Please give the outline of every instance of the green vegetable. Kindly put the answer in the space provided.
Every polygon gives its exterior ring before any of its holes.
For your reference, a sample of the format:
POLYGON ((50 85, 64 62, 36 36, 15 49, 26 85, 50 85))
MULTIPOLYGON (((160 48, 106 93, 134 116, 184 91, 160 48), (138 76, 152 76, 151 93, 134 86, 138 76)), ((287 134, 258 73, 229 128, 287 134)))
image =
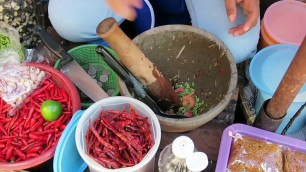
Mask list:
MULTIPOLYGON (((204 109, 203 110, 204 101, 200 99, 197 95, 194 94, 193 96, 196 102, 195 106, 192 108, 191 109, 187 108, 188 104, 187 106, 183 106, 179 108, 178 113, 179 114, 183 115, 184 113, 189 111, 193 113, 194 116, 198 116, 204 109)), ((194 87, 195 85, 193 81, 190 85, 188 82, 186 82, 182 84, 177 84, 176 83, 175 88, 178 88, 183 87, 185 91, 178 93, 180 101, 182 101, 182 97, 187 95, 193 92, 195 92, 195 88, 194 87)))
POLYGON ((0 34, 0 50, 7 48, 11 46, 11 43, 9 42, 11 42, 9 37, 4 35, 0 34))

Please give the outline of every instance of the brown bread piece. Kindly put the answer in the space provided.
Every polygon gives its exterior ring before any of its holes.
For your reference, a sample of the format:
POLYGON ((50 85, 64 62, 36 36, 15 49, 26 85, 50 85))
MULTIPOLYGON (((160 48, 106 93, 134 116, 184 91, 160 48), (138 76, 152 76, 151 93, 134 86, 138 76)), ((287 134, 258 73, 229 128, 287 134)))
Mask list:
POLYGON ((234 141, 232 145, 228 165, 228 170, 238 172, 244 171, 251 172, 260 172, 269 171, 273 172, 276 171, 281 172, 283 171, 282 166, 283 166, 282 153, 282 146, 268 142, 245 136, 238 134, 236 134, 234 141))
POLYGON ((285 148, 283 155, 284 153, 284 172, 305 172, 306 170, 306 153, 301 152, 289 149, 288 147, 286 150, 285 148))

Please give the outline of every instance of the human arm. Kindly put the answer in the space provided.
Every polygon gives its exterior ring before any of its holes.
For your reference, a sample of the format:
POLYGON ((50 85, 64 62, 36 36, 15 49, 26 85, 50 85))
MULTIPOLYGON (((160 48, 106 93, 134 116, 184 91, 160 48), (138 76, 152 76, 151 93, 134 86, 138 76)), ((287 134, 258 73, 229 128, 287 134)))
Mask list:
POLYGON ((246 15, 246 19, 245 23, 239 25, 230 29, 229 32, 231 34, 234 36, 238 36, 243 34, 247 32, 256 25, 258 20, 259 14, 259 0, 225 0, 225 4, 227 12, 228 17, 230 22, 235 22, 237 15, 237 11, 236 4, 239 3, 239 5, 243 8, 244 12, 246 15))
POLYGON ((127 19, 128 20, 133 21, 136 17, 136 12, 135 8, 142 8, 142 0, 106 0, 110 7, 114 12, 122 17, 127 19))

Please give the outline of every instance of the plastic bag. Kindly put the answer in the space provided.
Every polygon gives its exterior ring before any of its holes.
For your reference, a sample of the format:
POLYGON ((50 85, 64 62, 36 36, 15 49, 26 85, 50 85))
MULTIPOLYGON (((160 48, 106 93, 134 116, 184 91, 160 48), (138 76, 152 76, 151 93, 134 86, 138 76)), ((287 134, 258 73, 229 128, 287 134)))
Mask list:
POLYGON ((20 42, 19 43, 20 38, 18 33, 16 29, 15 29, 11 26, 5 23, 0 21, 0 66, 7 64, 15 63, 19 63, 20 61, 24 60, 25 54, 24 49, 20 42))
POLYGON ((49 76, 50 75, 46 72, 36 67, 30 66, 23 64, 15 64, 13 65, 7 65, 0 68, 0 95, 1 97, 5 102, 13 107, 13 109, 17 107, 22 101, 26 99, 29 94, 37 88, 38 88, 41 82, 49 76))
POLYGON ((284 171, 302 171, 306 169, 306 152, 302 152, 290 149, 291 148, 285 148, 283 152, 284 156, 284 171))
POLYGON ((283 164, 282 155, 282 146, 268 142, 249 137, 240 134, 236 134, 234 140, 232 144, 231 151, 228 164, 228 171, 234 172, 237 171, 241 172, 242 171, 248 171, 265 172, 269 171, 270 172, 282 171, 283 164))

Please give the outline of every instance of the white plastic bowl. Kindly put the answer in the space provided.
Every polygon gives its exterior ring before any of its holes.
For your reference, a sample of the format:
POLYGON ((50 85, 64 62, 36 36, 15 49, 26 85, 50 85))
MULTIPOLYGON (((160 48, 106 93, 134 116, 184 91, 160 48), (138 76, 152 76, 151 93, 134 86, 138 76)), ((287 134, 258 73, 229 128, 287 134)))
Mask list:
POLYGON ((77 126, 76 131, 75 139, 77 148, 79 153, 83 159, 88 165, 90 172, 99 172, 101 171, 106 172, 124 172, 141 171, 146 172, 154 170, 155 160, 155 155, 158 149, 160 143, 161 137, 161 130, 159 122, 154 112, 146 105, 142 102, 133 98, 121 96, 114 97, 110 97, 99 101, 90 106, 84 113, 80 119, 77 126), (148 121, 151 125, 151 130, 153 135, 154 141, 154 145, 140 163, 139 163, 134 166, 125 168, 115 169, 109 169, 105 168, 87 155, 86 152, 86 142, 85 135, 87 134, 89 123, 90 118, 92 122, 99 116, 99 112, 103 109, 104 110, 121 110, 123 106, 128 105, 126 104, 130 104, 138 113, 144 117, 149 117, 148 121))

